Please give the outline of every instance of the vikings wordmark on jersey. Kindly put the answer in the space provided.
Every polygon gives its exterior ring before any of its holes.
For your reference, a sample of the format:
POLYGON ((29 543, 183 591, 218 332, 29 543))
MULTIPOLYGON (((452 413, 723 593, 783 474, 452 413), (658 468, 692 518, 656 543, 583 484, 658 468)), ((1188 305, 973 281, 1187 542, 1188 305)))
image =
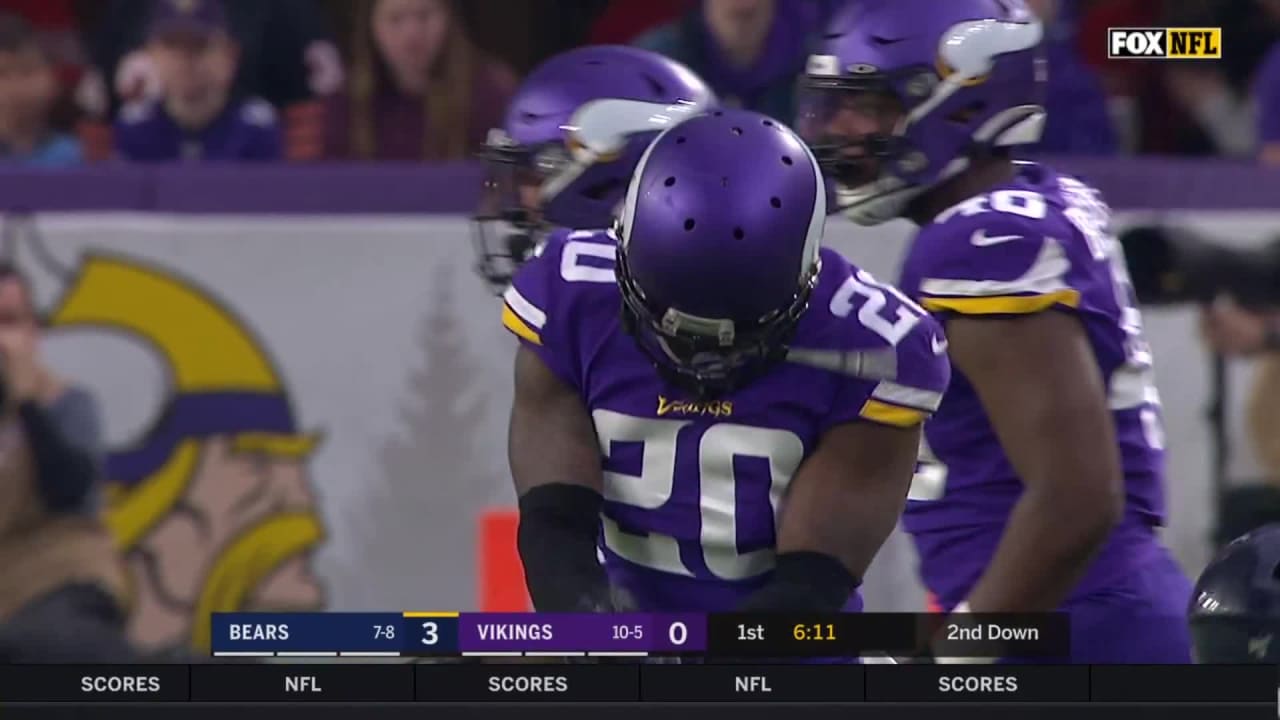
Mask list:
POLYGON ((606 505, 602 522, 602 551, 611 582, 628 591, 642 610, 721 610, 735 606, 767 579, 774 557, 775 519, 791 478, 828 428, 847 422, 870 422, 903 427, 919 424, 939 406, 950 376, 942 332, 927 312, 896 289, 882 284, 831 250, 823 249, 819 281, 793 340, 788 360, 749 385, 713 401, 700 400, 665 382, 619 324, 621 301, 613 266, 616 242, 608 233, 593 231, 559 232, 551 237, 544 252, 521 270, 505 297, 502 323, 582 397, 593 418, 603 457, 606 505))

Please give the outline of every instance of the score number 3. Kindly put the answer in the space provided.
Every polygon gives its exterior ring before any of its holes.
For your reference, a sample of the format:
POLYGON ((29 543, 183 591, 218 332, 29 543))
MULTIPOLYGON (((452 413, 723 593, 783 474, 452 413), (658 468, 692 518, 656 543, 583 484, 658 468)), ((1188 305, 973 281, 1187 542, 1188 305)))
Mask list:
POLYGON ((425 646, 435 646, 439 641, 439 635, 438 624, 434 621, 424 621, 422 624, 422 633, 421 644, 425 646))

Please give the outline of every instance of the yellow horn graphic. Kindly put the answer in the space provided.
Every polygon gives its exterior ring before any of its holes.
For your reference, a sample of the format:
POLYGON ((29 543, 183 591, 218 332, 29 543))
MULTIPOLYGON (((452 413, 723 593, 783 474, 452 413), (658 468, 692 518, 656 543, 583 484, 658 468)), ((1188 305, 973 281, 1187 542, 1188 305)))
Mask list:
POLYGON ((51 326, 102 326, 126 330, 151 342, 156 350, 164 355, 173 374, 173 389, 180 392, 192 392, 225 390, 279 392, 282 386, 273 367, 256 342, 229 311, 167 273, 122 259, 98 255, 85 258, 79 276, 49 316, 51 326))

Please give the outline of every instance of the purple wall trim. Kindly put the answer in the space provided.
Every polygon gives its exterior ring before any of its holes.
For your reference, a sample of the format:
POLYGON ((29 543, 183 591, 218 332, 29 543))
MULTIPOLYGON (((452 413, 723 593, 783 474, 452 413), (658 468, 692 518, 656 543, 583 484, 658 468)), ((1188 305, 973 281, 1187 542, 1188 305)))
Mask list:
MULTIPOLYGON (((482 177, 482 167, 469 163, 427 165, 407 164, 315 165, 98 166, 60 171, 0 170, 0 210, 125 210, 194 213, 431 213, 446 214, 469 213, 475 208, 482 177)), ((1052 163, 1060 169, 1082 177, 1101 188, 1112 206, 1121 209, 1280 209, 1280 169, 1265 169, 1244 163, 1166 158, 1089 159, 1069 158, 1052 163)))

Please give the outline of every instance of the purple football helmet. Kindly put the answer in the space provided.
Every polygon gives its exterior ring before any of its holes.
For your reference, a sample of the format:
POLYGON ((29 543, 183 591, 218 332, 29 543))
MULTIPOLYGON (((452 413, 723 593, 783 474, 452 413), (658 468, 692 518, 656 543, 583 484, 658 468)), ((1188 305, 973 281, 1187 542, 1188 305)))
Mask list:
POLYGON ((797 127, 818 156, 827 176, 836 182, 836 208, 860 224, 873 225, 899 217, 913 198, 966 169, 973 158, 1039 140, 1045 118, 1043 103, 1045 68, 1040 48, 1044 27, 1020 0, 849 0, 833 14, 817 54, 809 56, 797 127))
POLYGON ((817 161, 799 137, 783 124, 755 112, 725 109, 691 119, 662 133, 645 152, 628 189, 615 229, 618 239, 617 276, 623 302, 623 325, 667 380, 703 398, 724 394, 747 383, 785 357, 787 345, 807 304, 820 270, 819 251, 826 214, 825 187, 817 161))
POLYGON ((500 293, 516 269, 530 256, 553 226, 587 229, 608 227, 644 148, 660 132, 675 123, 711 108, 716 102, 714 94, 690 69, 659 54, 626 46, 589 46, 562 53, 541 64, 525 79, 508 106, 503 128, 491 129, 483 153, 489 169, 481 205, 474 219, 480 274, 500 293))

